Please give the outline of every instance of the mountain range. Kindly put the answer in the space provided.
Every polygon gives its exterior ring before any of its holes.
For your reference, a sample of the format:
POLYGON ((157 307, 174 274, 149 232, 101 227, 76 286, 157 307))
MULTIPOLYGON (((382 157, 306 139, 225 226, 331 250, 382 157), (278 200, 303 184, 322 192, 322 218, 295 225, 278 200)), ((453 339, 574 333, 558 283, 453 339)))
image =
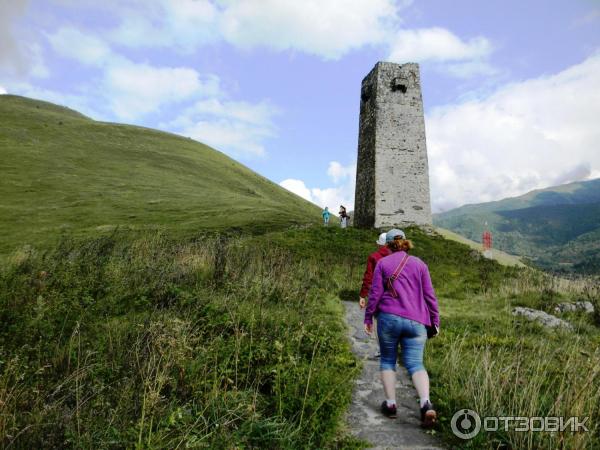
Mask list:
POLYGON ((588 180, 532 191, 521 196, 492 202, 467 205, 442 213, 434 215, 434 224, 453 231, 474 241, 481 242, 483 233, 487 228, 492 234, 494 247, 526 258, 536 266, 556 271, 588 273, 600 273, 600 179, 588 180))

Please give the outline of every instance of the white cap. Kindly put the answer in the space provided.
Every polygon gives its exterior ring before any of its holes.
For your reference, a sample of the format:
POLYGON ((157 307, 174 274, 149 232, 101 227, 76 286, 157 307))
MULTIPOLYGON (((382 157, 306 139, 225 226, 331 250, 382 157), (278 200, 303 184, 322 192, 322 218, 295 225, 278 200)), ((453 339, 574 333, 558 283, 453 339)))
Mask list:
POLYGON ((386 244, 386 238, 387 232, 386 234, 385 232, 380 234, 378 239, 376 242, 377 245, 382 245, 382 246, 386 244))

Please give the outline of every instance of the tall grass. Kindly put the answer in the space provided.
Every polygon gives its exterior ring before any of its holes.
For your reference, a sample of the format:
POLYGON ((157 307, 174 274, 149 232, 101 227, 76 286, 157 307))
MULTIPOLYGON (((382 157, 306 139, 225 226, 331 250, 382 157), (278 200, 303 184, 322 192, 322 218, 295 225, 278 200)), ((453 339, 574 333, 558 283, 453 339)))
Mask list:
POLYGON ((511 316, 513 306, 522 305, 544 310, 553 314, 557 303, 585 300, 597 302, 598 296, 597 285, 593 279, 565 279, 533 270, 520 270, 517 277, 508 277, 497 288, 458 302, 452 299, 441 299, 443 333, 431 343, 426 357, 432 372, 433 390, 442 414, 444 436, 449 442, 462 448, 549 449, 600 449, 600 334, 594 316, 581 312, 562 315, 575 326, 575 332, 547 329, 538 324, 511 316), (571 417, 588 418, 586 425, 589 431, 573 432, 569 429, 560 432, 518 431, 514 421, 507 431, 501 421, 499 430, 494 432, 481 431, 473 440, 463 441, 456 438, 450 430, 450 419, 456 411, 466 408, 474 410, 482 417, 562 417, 566 420, 571 417))
POLYGON ((356 365, 346 341, 339 302, 325 288, 326 282, 318 277, 319 266, 295 259, 288 250, 249 245, 242 240, 222 237, 200 239, 195 242, 176 242, 158 234, 149 234, 132 241, 116 235, 82 242, 64 241, 57 249, 46 253, 26 252, 15 256, 0 277, 1 350, 0 383, 0 440, 8 448, 55 448, 59 447, 116 448, 253 447, 298 448, 334 445, 341 416, 349 400, 356 365))
POLYGON ((476 411, 482 417, 562 417, 566 419, 572 417, 589 418, 586 422, 589 432, 528 432, 516 431, 514 421, 506 432, 502 423, 499 431, 488 433, 483 431, 472 441, 461 444, 471 448, 555 449, 569 449, 598 448, 598 435, 600 415, 600 356, 599 349, 583 351, 585 341, 575 336, 571 338, 565 337, 561 345, 545 339, 534 340, 522 337, 495 339, 489 336, 477 339, 466 334, 448 341, 444 354, 434 366, 445 368, 438 376, 445 378, 437 384, 443 387, 444 407, 450 411, 468 407, 476 411))
MULTIPOLYGON (((5 448, 356 448, 359 444, 342 434, 341 420, 358 370, 346 340, 340 298, 356 300, 367 254, 374 249, 375 232, 333 228, 300 228, 259 236, 205 235, 184 242, 160 234, 116 235, 78 242, 67 240, 46 253, 28 249, 14 254, 0 271, 0 440, 5 448)), ((440 435, 452 446, 464 448, 599 448, 600 334, 597 319, 583 313, 568 313, 563 316, 575 325, 575 332, 548 330, 510 314, 514 305, 525 305, 552 311, 556 302, 599 299, 594 281, 557 279, 526 269, 504 268, 466 247, 409 227, 406 232, 416 245, 414 253, 428 264, 440 302, 442 334, 427 344, 426 363, 432 379, 432 398, 441 415, 440 435), (483 416, 589 416, 587 434, 555 433, 483 432, 473 441, 461 441, 452 435, 449 422, 455 410, 471 407, 483 416)))

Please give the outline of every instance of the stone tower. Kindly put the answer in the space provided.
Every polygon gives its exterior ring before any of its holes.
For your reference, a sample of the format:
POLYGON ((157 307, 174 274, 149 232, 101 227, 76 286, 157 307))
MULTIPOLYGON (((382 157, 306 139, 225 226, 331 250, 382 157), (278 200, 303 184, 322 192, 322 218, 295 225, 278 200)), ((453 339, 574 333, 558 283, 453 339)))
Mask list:
POLYGON ((432 224, 424 117, 418 64, 411 63, 402 65, 379 61, 362 82, 354 220, 354 225, 363 228, 401 226, 412 224, 427 225, 432 224))

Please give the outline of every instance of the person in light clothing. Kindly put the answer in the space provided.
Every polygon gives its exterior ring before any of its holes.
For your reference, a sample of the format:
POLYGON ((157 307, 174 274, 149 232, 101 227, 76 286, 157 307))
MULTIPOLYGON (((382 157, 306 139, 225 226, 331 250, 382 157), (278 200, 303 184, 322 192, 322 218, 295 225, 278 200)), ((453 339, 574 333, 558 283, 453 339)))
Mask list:
POLYGON ((403 230, 393 229, 386 234, 386 243, 392 254, 379 260, 376 266, 364 318, 364 330, 370 335, 373 331, 373 316, 377 314, 377 331, 381 355, 380 362, 380 372, 386 399, 381 406, 382 413, 391 418, 396 417, 396 405, 395 394, 397 349, 400 344, 403 363, 411 377, 420 399, 422 426, 430 427, 437 421, 437 415, 429 398, 429 376, 423 364, 423 354, 428 335, 427 327, 431 327, 431 337, 439 332, 439 309, 427 265, 417 257, 408 255, 413 246, 412 242, 406 239, 403 230))
POLYGON ((340 205, 339 215, 340 219, 340 227, 342 228, 346 228, 348 223, 348 218, 347 214, 346 209, 343 205, 340 205))

